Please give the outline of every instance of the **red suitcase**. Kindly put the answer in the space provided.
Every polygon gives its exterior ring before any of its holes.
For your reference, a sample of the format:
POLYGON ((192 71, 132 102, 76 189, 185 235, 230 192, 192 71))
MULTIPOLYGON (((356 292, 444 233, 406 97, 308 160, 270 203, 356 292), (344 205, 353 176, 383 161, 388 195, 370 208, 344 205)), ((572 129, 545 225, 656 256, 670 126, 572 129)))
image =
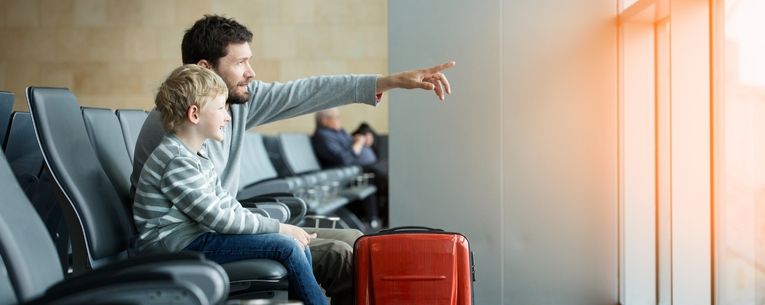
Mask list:
POLYGON ((441 230, 422 227, 402 227, 381 231, 377 233, 360 237, 354 244, 355 292, 356 305, 385 305, 389 304, 426 305, 472 305, 472 284, 475 279, 473 260, 466 236, 458 233, 445 232, 441 230))

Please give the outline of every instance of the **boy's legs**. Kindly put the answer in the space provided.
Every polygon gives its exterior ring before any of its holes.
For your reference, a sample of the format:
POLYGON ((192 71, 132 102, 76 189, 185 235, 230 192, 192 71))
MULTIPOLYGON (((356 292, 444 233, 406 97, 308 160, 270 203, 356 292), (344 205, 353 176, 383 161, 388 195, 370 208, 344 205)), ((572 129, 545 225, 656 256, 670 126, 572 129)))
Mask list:
POLYGON ((228 234, 206 233, 196 239, 183 250, 202 252, 207 259, 220 263, 249 259, 264 258, 277 260, 284 265, 288 272, 290 294, 300 298, 306 305, 311 304, 324 305, 328 303, 313 274, 311 264, 311 253, 298 244, 296 240, 289 236, 275 233, 267 234, 228 234))
POLYGON ((312 254, 314 274, 317 280, 326 291, 327 295, 331 298, 333 305, 348 305, 353 304, 353 243, 363 234, 359 231, 354 229, 326 229, 304 228, 309 233, 317 233, 317 238, 311 241, 309 245, 312 254))

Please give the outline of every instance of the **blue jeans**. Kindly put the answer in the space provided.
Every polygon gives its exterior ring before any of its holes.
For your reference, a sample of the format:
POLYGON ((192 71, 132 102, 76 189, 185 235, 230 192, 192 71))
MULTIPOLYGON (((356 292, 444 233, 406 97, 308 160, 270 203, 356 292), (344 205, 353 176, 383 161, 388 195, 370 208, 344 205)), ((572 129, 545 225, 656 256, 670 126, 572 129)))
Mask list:
POLYGON ((250 259, 272 259, 281 262, 288 271, 289 291, 290 296, 300 299, 306 305, 328 305, 327 299, 316 280, 313 274, 311 263, 311 255, 308 248, 304 249, 292 237, 276 233, 262 234, 227 234, 205 233, 190 243, 184 250, 199 252, 203 253, 206 258, 221 264, 229 262, 250 259))

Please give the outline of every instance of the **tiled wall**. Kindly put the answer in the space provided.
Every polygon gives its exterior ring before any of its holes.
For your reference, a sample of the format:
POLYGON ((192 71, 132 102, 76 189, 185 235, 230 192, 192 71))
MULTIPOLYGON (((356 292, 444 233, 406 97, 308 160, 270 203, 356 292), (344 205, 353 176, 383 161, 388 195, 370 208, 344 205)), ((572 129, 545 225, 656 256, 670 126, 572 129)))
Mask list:
MULTIPOLYGON (((248 27, 254 34, 252 63, 258 79, 266 81, 283 81, 320 74, 359 73, 387 74, 387 0, 0 0, 0 90, 11 91, 17 95, 16 109, 27 109, 23 88, 31 85, 66 87, 71 89, 83 105, 116 108, 152 108, 154 92, 161 81, 175 67, 181 64, 180 44, 183 31, 204 14, 221 14, 234 18, 248 27)), ((363 121, 367 121, 380 131, 388 132, 388 108, 386 99, 379 107, 356 105, 344 107, 341 111, 345 127, 350 130, 363 121)), ((310 132, 315 127, 311 115, 259 127, 261 132, 301 131, 310 132)))

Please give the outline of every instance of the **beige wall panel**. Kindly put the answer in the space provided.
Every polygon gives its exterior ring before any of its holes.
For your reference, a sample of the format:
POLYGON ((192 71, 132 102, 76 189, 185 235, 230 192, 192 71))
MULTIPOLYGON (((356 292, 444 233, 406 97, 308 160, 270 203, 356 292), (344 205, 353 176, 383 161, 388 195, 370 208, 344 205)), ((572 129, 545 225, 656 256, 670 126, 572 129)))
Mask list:
POLYGON ((39 17, 38 13, 39 9, 39 1, 35 0, 6 0, 6 7, 5 14, 6 22, 5 26, 12 27, 16 27, 37 26, 39 23, 39 17))
POLYGON ((289 59, 296 58, 297 50, 297 36, 298 32, 296 27, 292 25, 266 25, 261 28, 260 33, 256 33, 253 41, 257 42, 256 50, 260 55, 259 57, 267 59, 289 59))
POLYGON ((73 0, 41 0, 39 4, 40 6, 40 17, 39 24, 42 26, 70 26, 74 17, 74 9, 75 5, 73 0))
POLYGON ((107 22, 107 2, 102 0, 75 0, 74 5, 74 25, 81 26, 104 26, 107 22))
MULTIPOLYGON (((15 109, 27 109, 23 91, 28 85, 69 87, 84 105, 114 108, 152 108, 156 89, 171 70, 181 64, 180 44, 184 31, 205 14, 219 14, 235 18, 254 32, 252 64, 259 80, 273 82, 324 74, 387 74, 387 1, 334 0, 330 1, 300 0, 277 1, 269 0, 6 0, 0 0, 0 39, 8 42, 0 50, 0 89, 14 92, 19 97, 15 109)), ((343 114, 350 129, 362 121, 370 121, 380 132, 387 132, 387 105, 382 107, 351 106, 343 114)), ((271 132, 288 131, 313 132, 313 119, 308 116, 269 126, 271 132)))
POLYGON ((175 0, 143 0, 141 8, 142 14, 142 24, 146 26, 160 26, 164 27, 173 26, 175 23, 175 0))
POLYGON ((175 25, 184 28, 184 29, 189 27, 204 14, 209 14, 212 12, 213 2, 212 0, 184 0, 186 1, 176 0, 175 3, 175 25))
POLYGON ((297 27, 297 40, 296 57, 307 59, 320 58, 329 58, 335 55, 333 51, 331 36, 332 37, 331 26, 325 25, 309 25, 301 25, 297 27))
MULTIPOLYGON (((6 64, 4 63, 0 63, 0 88, 8 88, 8 86, 6 84, 6 76, 5 78, 6 64)), ((9 89, 2 89, 7 91, 9 89)))
POLYGON ((5 16, 7 11, 6 7, 5 0, 0 0, 0 26, 4 27, 6 24, 6 18, 5 16))
POLYGON ((136 26, 141 25, 143 20, 142 1, 138 1, 134 0, 130 1, 120 0, 108 0, 107 10, 108 25, 113 27, 122 26, 136 26))
POLYGON ((316 8, 317 5, 321 5, 321 3, 317 4, 315 0, 282 0, 281 15, 280 21, 287 24, 315 24, 316 8))

